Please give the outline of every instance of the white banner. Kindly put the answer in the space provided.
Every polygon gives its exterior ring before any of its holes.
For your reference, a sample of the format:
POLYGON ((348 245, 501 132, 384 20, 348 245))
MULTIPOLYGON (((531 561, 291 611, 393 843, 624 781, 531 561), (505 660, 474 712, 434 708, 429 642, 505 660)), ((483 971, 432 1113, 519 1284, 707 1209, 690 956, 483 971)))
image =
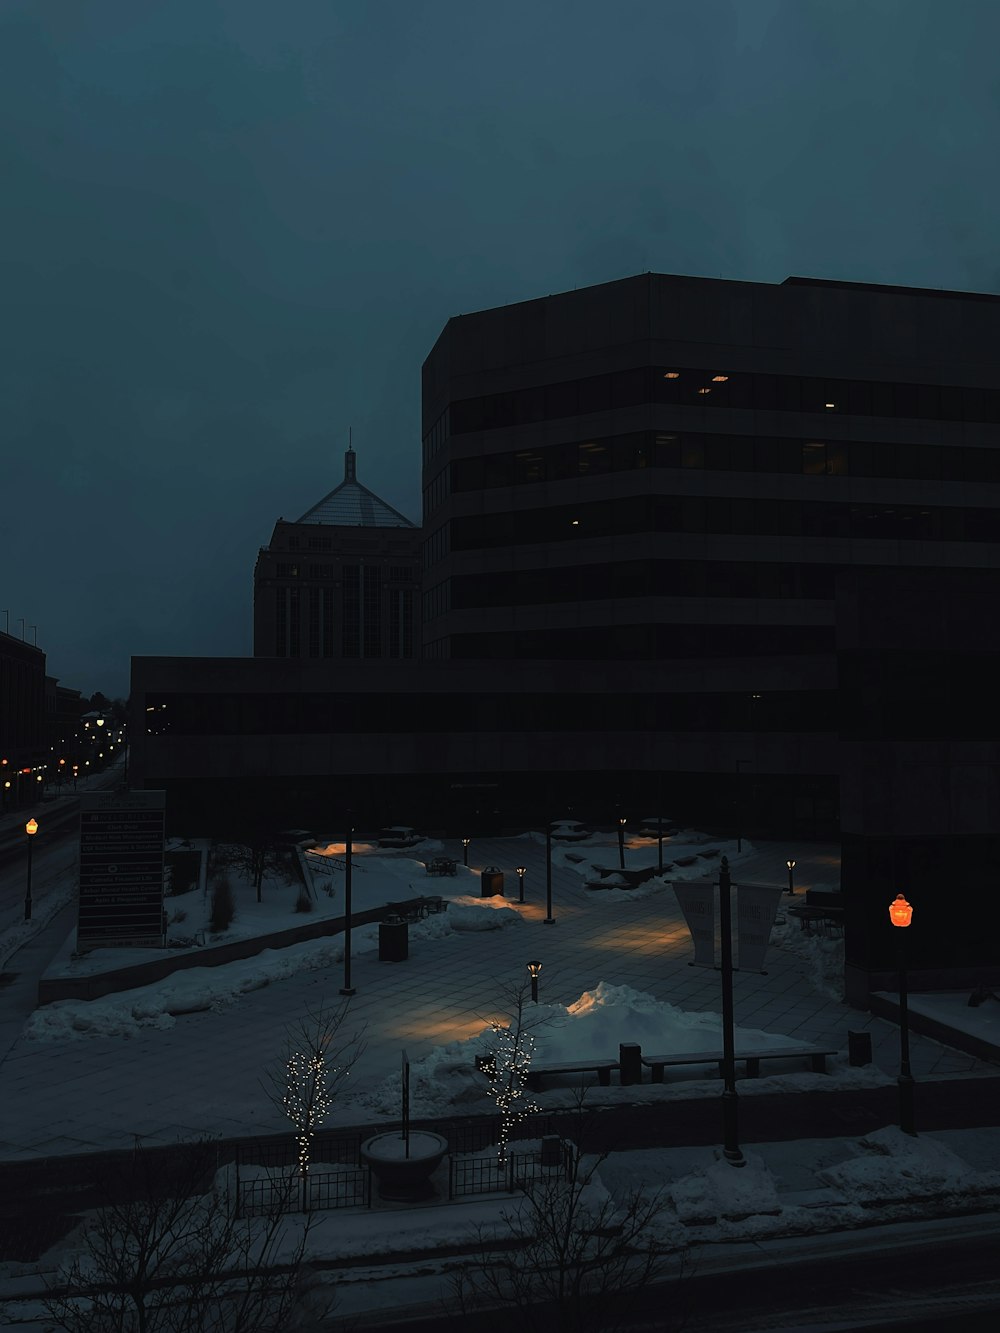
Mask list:
POLYGON ((783 891, 781 887, 741 884, 736 886, 739 960, 738 965, 740 970, 762 971, 771 932, 783 891))
POLYGON ((715 967, 715 883, 711 881, 674 881, 673 886, 691 936, 695 952, 694 961, 696 965, 715 967))

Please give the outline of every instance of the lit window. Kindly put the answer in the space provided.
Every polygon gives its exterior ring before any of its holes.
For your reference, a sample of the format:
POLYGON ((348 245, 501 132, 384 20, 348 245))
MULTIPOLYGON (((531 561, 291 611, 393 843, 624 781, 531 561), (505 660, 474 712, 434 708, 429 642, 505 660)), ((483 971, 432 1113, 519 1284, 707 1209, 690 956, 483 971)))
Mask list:
POLYGON ((834 402, 827 402, 823 405, 827 409, 835 409, 836 405, 834 402))
POLYGON ((729 379, 728 375, 718 374, 713 377, 713 381, 718 383, 725 382, 729 379))
POLYGON ((700 395, 708 395, 712 390, 708 387, 702 387, 697 390, 700 395))
POLYGON ((664 379, 676 379, 680 377, 680 372, 673 371, 669 371, 664 374, 664 379))

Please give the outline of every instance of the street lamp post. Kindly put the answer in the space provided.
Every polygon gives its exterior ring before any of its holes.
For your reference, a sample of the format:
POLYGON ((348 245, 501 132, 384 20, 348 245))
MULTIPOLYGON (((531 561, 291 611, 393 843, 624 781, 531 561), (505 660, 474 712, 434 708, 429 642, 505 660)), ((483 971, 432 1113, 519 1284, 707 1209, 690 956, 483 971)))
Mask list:
POLYGON ((518 885, 519 893, 518 902, 524 903, 524 881, 527 870, 526 866, 519 866, 515 868, 515 872, 518 877, 518 885))
POLYGON ((461 839, 463 850, 463 865, 468 868, 468 849, 472 839, 465 837, 461 839))
POLYGON ((551 830, 551 820, 546 824, 546 916, 543 920, 543 924, 554 924, 552 909, 552 853, 551 830))
POLYGON ((735 1081, 735 1034, 731 924, 731 881, 728 858, 722 857, 719 880, 720 900, 721 962, 723 1015, 723 1066, 724 1080, 723 1103, 724 1156, 733 1166, 742 1167, 746 1163, 738 1144, 738 1098, 735 1081))
POLYGON ((662 814, 658 814, 657 819, 658 858, 658 874, 663 875, 663 837, 662 814))
POLYGON ((618 838, 620 867, 623 871, 625 868, 625 851, 624 846, 625 826, 627 821, 625 816, 619 816, 618 823, 618 838))
POLYGON ((531 999, 534 1003, 538 1004, 538 979, 543 965, 540 961, 535 960, 527 962, 527 968, 529 972, 531 980, 531 999))
POLYGON ((788 873, 788 887, 787 892, 790 896, 795 894, 794 882, 793 877, 793 873, 796 863, 795 859, 788 859, 786 862, 788 873))
POLYGON ((737 851, 742 852, 742 793, 741 766, 750 763, 748 759, 739 759, 735 761, 736 771, 736 813, 737 835, 737 851))
POLYGON ((898 894, 889 907, 890 920, 893 926, 899 928, 897 936, 898 952, 898 984, 900 1031, 900 1070, 897 1082, 899 1097, 899 1121, 901 1132, 916 1136, 914 1113, 914 1079, 910 1070, 908 1015, 908 1005, 904 930, 911 924, 913 909, 902 894, 898 894))
POLYGON ((24 908, 24 921, 30 921, 32 917, 32 863, 33 841, 39 827, 36 819, 32 818, 25 824, 25 832, 27 836, 27 866, 26 889, 24 908))
POLYGON ((352 996, 356 993, 351 981, 351 928, 352 906, 352 877, 353 827, 349 822, 345 846, 345 918, 344 941, 344 983, 340 990, 341 995, 352 996))

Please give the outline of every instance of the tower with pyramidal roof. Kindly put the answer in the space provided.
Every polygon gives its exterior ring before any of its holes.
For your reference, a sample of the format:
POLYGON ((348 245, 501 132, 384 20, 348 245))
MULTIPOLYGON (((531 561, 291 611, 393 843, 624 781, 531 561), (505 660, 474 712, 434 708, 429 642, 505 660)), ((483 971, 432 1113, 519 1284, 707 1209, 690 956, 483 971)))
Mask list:
POLYGON ((269 545, 260 549, 254 572, 254 656, 326 659, 409 658, 420 655, 419 594, 421 529, 358 481, 356 451, 351 447, 345 453, 344 480, 294 522, 278 518, 269 545))

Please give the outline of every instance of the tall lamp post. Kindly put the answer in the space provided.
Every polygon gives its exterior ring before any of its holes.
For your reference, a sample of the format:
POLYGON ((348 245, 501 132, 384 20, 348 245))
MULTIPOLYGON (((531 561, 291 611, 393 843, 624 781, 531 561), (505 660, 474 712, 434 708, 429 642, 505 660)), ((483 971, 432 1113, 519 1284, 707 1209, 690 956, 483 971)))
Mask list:
POLYGON ((625 868, 625 853, 624 844, 625 828, 627 820, 625 816, 619 816, 618 821, 618 838, 620 867, 623 871, 625 868))
POLYGON ((551 820, 546 824, 546 916, 543 920, 543 924, 554 924, 552 909, 552 857, 551 820))
POLYGON ((472 839, 465 837, 461 839, 463 850, 463 865, 468 868, 468 849, 472 839))
POLYGON ((735 761, 736 771, 736 813, 737 835, 737 851, 742 852, 742 802, 741 797, 742 793, 741 766, 750 763, 748 759, 739 759, 735 761))
POLYGON ((356 992, 351 982, 351 929, 352 907, 352 878, 353 826, 349 822, 345 846, 345 919, 344 942, 344 983, 340 990, 341 996, 353 996, 356 992))
POLYGON ((786 864, 788 872, 788 887, 787 892, 790 896, 795 894, 794 882, 793 877, 793 873, 796 863, 795 859, 787 859, 786 864))
POLYGON ((538 983, 542 965, 540 961, 534 960, 527 963, 527 967, 531 980, 531 999, 534 1003, 538 1004, 538 983))
POLYGON ((904 929, 911 925, 913 909, 903 894, 898 894, 888 909, 892 925, 897 928, 898 960, 898 984, 900 1031, 900 1070, 897 1082, 899 1097, 899 1124, 902 1132, 915 1136, 914 1107, 914 1080, 910 1069, 907 988, 904 929))
POLYGON ((524 903, 524 879, 528 869, 523 865, 515 868, 515 872, 518 878, 518 885, 519 893, 518 902, 524 903))
POLYGON ((735 1080, 735 1035, 731 922, 731 881, 728 858, 722 857, 719 880, 720 900, 721 962, 723 1015, 723 1067, 724 1079, 723 1104, 724 1156, 733 1166, 741 1167, 746 1164, 738 1143, 738 1099, 735 1080))
POLYGON ((27 836, 27 866, 26 893, 24 907, 24 918, 26 922, 32 920, 32 862, 33 840, 38 830, 38 822, 32 817, 25 825, 25 832, 27 836))

